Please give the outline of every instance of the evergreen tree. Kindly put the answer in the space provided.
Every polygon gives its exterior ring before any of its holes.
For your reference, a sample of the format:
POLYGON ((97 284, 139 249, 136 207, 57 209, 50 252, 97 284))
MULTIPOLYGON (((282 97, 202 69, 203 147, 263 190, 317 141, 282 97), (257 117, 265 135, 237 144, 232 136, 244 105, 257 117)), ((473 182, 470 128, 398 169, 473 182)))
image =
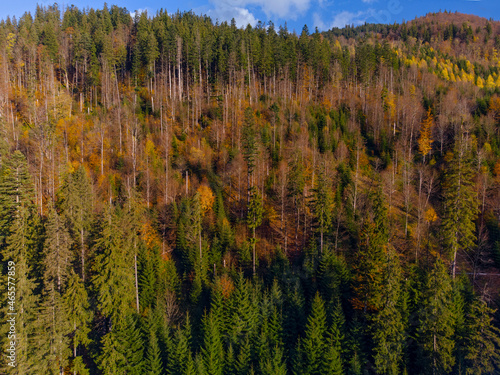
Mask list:
POLYGON ((452 287, 451 280, 441 260, 437 260, 434 267, 428 277, 425 288, 424 294, 419 313, 419 326, 417 330, 417 338, 419 355, 418 364, 424 373, 442 374, 450 372, 454 364, 455 360, 453 353, 454 347, 453 335, 454 333, 455 317, 452 309, 452 287))
POLYGON ((319 295, 317 292, 312 303, 312 309, 308 319, 305 331, 305 336, 302 341, 302 365, 304 374, 317 375, 323 374, 330 364, 325 362, 332 359, 327 354, 326 336, 327 338, 326 315, 323 301, 319 295))
POLYGON ((257 188, 255 186, 250 189, 250 201, 248 207, 247 225, 252 231, 252 236, 251 240, 252 248, 252 257, 253 273, 255 276, 256 270, 256 244, 257 240, 256 235, 256 229, 262 224, 263 206, 262 198, 260 195, 257 188))
POLYGON ((112 326, 112 330, 103 337, 103 345, 102 352, 98 359, 99 369, 106 375, 118 374, 123 373, 123 374, 140 375, 144 373, 144 343, 141 333, 133 316, 129 314, 121 319, 119 322, 112 326))
POLYGON ((73 355, 72 369, 74 374, 84 375, 88 372, 81 357, 78 350, 80 346, 88 346, 91 341, 88 336, 91 330, 90 325, 93 316, 89 302, 87 292, 81 279, 77 274, 71 272, 63 297, 67 319, 71 330, 69 336, 71 340, 71 344, 73 355))
POLYGON ((493 373, 500 368, 500 330, 492 324, 492 316, 493 310, 487 306, 485 302, 478 298, 473 301, 466 323, 466 329, 468 333, 466 341, 466 352, 465 359, 467 364, 466 369, 466 374, 489 374, 493 373))
POLYGON ((315 188, 313 192, 314 194, 312 203, 315 217, 317 222, 318 231, 320 232, 320 252, 323 253, 324 241, 324 234, 330 227, 332 218, 333 202, 333 197, 328 179, 322 169, 318 174, 315 188))
POLYGON ((471 143, 464 135, 460 134, 458 140, 456 141, 452 158, 448 155, 449 162, 447 167, 443 184, 444 206, 444 211, 441 232, 443 236, 443 242, 445 253, 450 255, 452 262, 452 272, 453 278, 455 278, 457 253, 461 251, 471 252, 475 246, 476 237, 475 233, 476 231, 475 220, 477 216, 478 208, 474 178, 475 176, 472 157, 473 152, 471 143))
POLYGON ((284 361, 283 354, 283 350, 279 346, 275 346, 271 351, 270 355, 264 361, 261 359, 260 367, 262 375, 287 375, 286 364, 284 361))
POLYGON ((106 215, 101 222, 101 228, 96 240, 95 247, 96 255, 94 263, 94 267, 95 275, 93 279, 93 283, 98 293, 98 306, 104 315, 111 320, 113 324, 117 323, 122 317, 127 315, 134 304, 135 296, 133 245, 127 238, 130 230, 130 223, 127 216, 120 210, 113 212, 111 207, 108 207, 106 215))
POLYGON ((26 205, 30 203, 33 198, 33 188, 28 170, 26 159, 20 151, 16 151, 9 157, 3 158, 3 162, 0 169, 0 248, 3 249, 6 245, 6 240, 10 233, 12 225, 16 217, 16 212, 21 204, 26 205))
POLYGON ((402 361, 405 337, 404 334, 404 326, 400 310, 401 290, 401 269, 398 256, 392 246, 387 246, 387 260, 383 272, 384 279, 380 309, 373 314, 370 332, 373 332, 374 352, 374 360, 377 373, 386 374, 399 374, 402 361))
POLYGON ((60 293, 56 290, 57 286, 50 282, 44 289, 44 293, 43 298, 37 319, 34 340, 37 344, 40 355, 36 362, 36 368, 39 373, 58 375, 62 373, 63 369, 68 365, 71 352, 68 335, 71 331, 70 323, 67 316, 63 299, 60 293))
POLYGON ((85 262, 87 257, 86 250, 86 241, 92 218, 92 189, 85 168, 81 165, 77 170, 67 175, 65 182, 60 192, 61 206, 70 223, 75 244, 79 248, 80 258, 80 267, 82 279, 85 283, 86 277, 86 272, 85 262))
MULTIPOLYGON (((6 247, 3 252, 3 256, 8 266, 8 273, 4 277, 4 282, 15 294, 4 295, 7 301, 2 312, 5 319, 15 318, 16 358, 16 366, 12 368, 6 367, 4 371, 14 374, 35 374, 37 370, 37 357, 42 353, 38 352, 40 348, 35 344, 34 337, 37 316, 36 309, 39 299, 35 292, 36 284, 31 275, 31 268, 28 262, 29 254, 32 250, 33 243, 30 232, 28 210, 22 204, 16 210, 13 222, 10 229, 10 233, 6 240, 6 247)), ((10 324, 4 324, 3 328, 6 338, 10 327, 10 324)))
POLYGON ((224 351, 217 320, 211 312, 209 315, 205 315, 203 319, 204 335, 204 345, 201 351, 204 365, 204 369, 207 375, 222 375, 224 367, 224 351))
POLYGON ((70 249, 71 245, 71 239, 68 231, 65 225, 64 221, 54 208, 50 208, 48 216, 48 220, 46 226, 46 238, 44 246, 45 260, 44 259, 45 273, 44 278, 46 284, 50 283, 54 283, 58 292, 62 294, 62 288, 69 276, 71 263, 73 257, 70 249))
POLYGON ((172 375, 182 375, 190 373, 194 375, 195 365, 192 355, 191 348, 191 326, 189 316, 188 314, 183 327, 178 327, 175 333, 174 346, 173 350, 168 362, 167 368, 167 372, 172 375))
POLYGON ((163 366, 161 356, 160 348, 158 344, 158 340, 156 335, 154 329, 150 329, 149 335, 148 346, 146 353, 145 360, 145 374, 150 375, 163 375, 163 366))

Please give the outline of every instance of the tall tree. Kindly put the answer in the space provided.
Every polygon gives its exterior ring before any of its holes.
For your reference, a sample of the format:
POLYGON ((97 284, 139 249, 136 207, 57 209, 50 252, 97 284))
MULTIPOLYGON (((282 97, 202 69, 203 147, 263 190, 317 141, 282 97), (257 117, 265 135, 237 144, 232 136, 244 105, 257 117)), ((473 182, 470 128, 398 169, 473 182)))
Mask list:
POLYGON ((248 207, 247 223, 248 227, 252 230, 252 237, 250 241, 252 245, 252 267, 254 276, 256 272, 256 244, 257 240, 256 235, 256 229, 260 226, 262 222, 263 210, 263 205, 262 198, 257 188, 254 185, 250 190, 250 201, 248 207))
POLYGON ((442 230, 443 242, 445 253, 451 257, 452 265, 452 276, 455 278, 457 264, 457 252, 462 251, 471 252, 475 246, 476 236, 476 229, 475 222, 478 212, 478 206, 475 188, 473 163, 472 154, 473 156, 472 142, 467 138, 466 134, 458 134, 453 153, 448 155, 448 165, 446 170, 443 184, 444 206, 444 212, 442 222, 442 230))
POLYGON ((417 329, 417 337, 419 357, 418 364, 422 371, 434 374, 441 374, 448 373, 452 370, 455 360, 453 353, 454 347, 453 335, 454 331, 455 319, 452 307, 452 281, 446 270, 442 261, 438 259, 427 279, 419 313, 419 325, 417 329))
POLYGON ((67 175, 65 182, 61 190, 61 205, 66 216, 69 219, 73 235, 75 239, 75 244, 78 244, 80 255, 80 269, 83 283, 86 279, 86 271, 85 262, 87 257, 86 252, 86 241, 92 218, 92 189, 85 168, 81 165, 78 169, 67 175))

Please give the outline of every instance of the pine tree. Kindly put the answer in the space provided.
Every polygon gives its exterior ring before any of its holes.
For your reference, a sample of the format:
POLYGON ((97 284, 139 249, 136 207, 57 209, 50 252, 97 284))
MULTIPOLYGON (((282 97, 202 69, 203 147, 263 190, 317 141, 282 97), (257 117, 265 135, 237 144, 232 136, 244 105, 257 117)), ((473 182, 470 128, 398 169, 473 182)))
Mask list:
POLYGON ((323 253, 324 241, 324 233, 330 228, 332 219, 333 207, 333 197, 331 189, 328 182, 328 179, 322 169, 318 174, 316 185, 314 189, 314 194, 312 203, 315 217, 317 222, 318 230, 320 233, 320 252, 323 253))
POLYGON ((174 345, 173 350, 167 365, 167 372, 172 375, 183 375, 189 373, 194 373, 195 366, 191 350, 191 326, 189 316, 188 314, 183 327, 178 327, 175 333, 174 345))
POLYGON ((465 139, 465 135, 460 135, 455 144, 453 156, 448 155, 448 166, 446 170, 443 186, 444 204, 444 211, 441 230, 445 252, 451 257, 452 263, 452 274, 455 279, 457 254, 460 251, 470 252, 474 249, 476 238, 475 232, 476 232, 475 220, 478 212, 478 207, 475 188, 473 163, 472 156, 472 145, 469 140, 465 139))
POLYGON ((98 293, 98 306, 104 316, 110 319, 113 324, 117 323, 123 316, 127 315, 134 304, 135 300, 135 295, 133 245, 128 239, 130 228, 129 218, 121 211, 117 209, 114 213, 112 208, 108 207, 105 216, 101 222, 101 230, 97 237, 95 244, 96 256, 94 262, 94 269, 95 275, 93 279, 93 283, 98 293))
POLYGON ((2 275, 7 292, 1 294, 5 302, 2 309, 2 318, 5 322, 2 326, 2 340, 10 335, 10 324, 15 324, 15 338, 10 338, 16 341, 16 350, 15 367, 8 366, 8 357, 2 365, 3 370, 11 374, 33 374, 37 372, 37 363, 36 358, 44 351, 35 344, 35 331, 37 327, 37 318, 36 309, 39 299, 35 292, 37 284, 34 278, 33 269, 36 264, 38 234, 37 232, 38 218, 32 202, 33 190, 25 158, 21 152, 16 151, 13 155, 5 160, 0 170, 0 245, 1 255, 6 265, 6 274, 2 275))
POLYGON ((48 283, 44 289, 43 299, 37 319, 34 342, 36 342, 41 354, 36 364, 37 373, 52 374, 56 375, 62 373, 63 369, 68 365, 71 352, 68 335, 71 331, 70 323, 67 316, 63 298, 53 283, 48 283))
POLYGON ((88 345, 91 341, 88 336, 90 332, 90 324, 93 316, 89 302, 87 292, 80 277, 71 271, 63 297, 67 319, 71 329, 70 336, 72 342, 73 360, 73 370, 74 374, 84 374, 85 368, 82 359, 78 354, 78 349, 80 345, 88 345))
POLYGON ((492 316, 493 310, 487 306, 485 302, 478 298, 473 301, 466 322, 466 330, 468 333, 466 341, 466 374, 490 374, 495 372, 500 366, 500 330, 492 324, 492 316))
POLYGON ((92 197, 91 186, 86 172, 84 167, 80 166, 77 170, 67 176, 64 184, 61 190, 61 206, 70 223, 72 232, 75 242, 79 248, 80 258, 80 264, 82 280, 86 282, 86 271, 85 262, 87 257, 86 252, 86 241, 92 218, 92 197))
POLYGON ((418 365, 422 367, 423 372, 438 374, 450 373, 455 361, 453 353, 454 347, 454 343, 453 339, 455 320, 452 308, 452 287, 451 280, 441 260, 438 259, 427 279, 424 294, 419 313, 419 326, 417 329, 417 337, 419 357, 418 361, 418 365))
POLYGON ((326 314, 323 301, 319 295, 317 292, 312 303, 312 307, 305 330, 305 336, 303 340, 301 340, 302 346, 302 363, 304 374, 317 375, 323 374, 329 364, 324 361, 331 359, 327 354, 326 338, 327 334, 326 319, 326 314))
POLYGON ((392 246, 388 246, 386 254, 387 260, 383 272, 384 281, 381 292, 382 296, 382 300, 379 310, 374 313, 370 331, 373 332, 374 352, 374 360, 377 373, 386 374, 399 374, 402 361, 405 337, 404 334, 404 326, 400 310, 401 288, 401 269, 398 256, 392 246))
POLYGON ((163 375, 163 367, 160 350, 157 337, 154 331, 154 329, 150 329, 149 335, 148 346, 146 351, 145 364, 145 374, 150 375, 163 375))
POLYGON ((271 351, 268 358, 263 361, 261 359, 260 367, 262 375, 287 375, 286 364, 284 361, 283 354, 283 350, 279 346, 275 346, 271 351))
POLYGON ((256 235, 256 229, 262 224, 263 206, 262 198, 260 195, 257 188, 255 186, 250 189, 250 201, 248 207, 247 225, 252 231, 252 236, 251 240, 252 248, 252 257, 253 273, 255 276, 256 270, 256 244, 257 240, 256 235))
POLYGON ((33 188, 27 166, 26 160, 24 156, 20 151, 16 151, 11 156, 4 159, 0 169, 0 250, 6 246, 6 240, 11 232, 11 228, 16 216, 16 212, 21 204, 27 205, 33 200, 33 188))
POLYGON ((211 312, 209 315, 205 315, 203 319, 204 341, 204 345, 201 351, 204 365, 204 369, 207 375, 222 375, 224 367, 224 352, 218 324, 216 317, 211 312))
POLYGON ((45 273, 44 278, 46 283, 54 283, 57 290, 61 294, 62 288, 66 281, 69 275, 71 263, 73 257, 71 251, 71 239, 68 231, 65 225, 64 221, 54 208, 50 208, 48 216, 48 220, 46 226, 46 238, 44 246, 45 260, 44 259, 45 273))
MULTIPOLYGON (((9 273, 4 276, 4 285, 14 288, 15 294, 4 295, 7 299, 2 315, 6 320, 15 318, 16 367, 5 367, 4 371, 16 375, 37 373, 37 357, 41 354, 34 340, 37 319, 36 310, 39 298, 34 293, 36 286, 35 282, 31 275, 31 267, 29 263, 29 255, 32 251, 33 243, 29 219, 28 209, 22 204, 16 208, 14 219, 10 228, 9 234, 6 239, 6 246, 2 254, 8 266, 9 273)), ((11 323, 2 325, 6 338, 11 323)))
POLYGON ((103 337, 103 347, 100 355, 98 359, 98 366, 104 375, 122 374, 140 375, 144 373, 144 364, 143 360, 144 356, 144 343, 141 333, 133 316, 129 314, 125 316, 117 323, 113 325, 112 330, 103 337))

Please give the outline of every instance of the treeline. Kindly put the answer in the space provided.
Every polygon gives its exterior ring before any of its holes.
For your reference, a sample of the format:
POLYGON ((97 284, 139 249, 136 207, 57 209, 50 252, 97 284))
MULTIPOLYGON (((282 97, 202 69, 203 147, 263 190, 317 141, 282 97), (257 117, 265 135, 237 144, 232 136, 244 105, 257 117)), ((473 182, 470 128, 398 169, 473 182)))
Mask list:
MULTIPOLYGON (((497 373, 500 367, 500 332, 498 328, 498 274, 500 267, 500 97, 499 56, 486 29, 473 30, 475 37, 462 40, 452 27, 444 41, 433 25, 429 41, 419 34, 393 38, 404 26, 393 25, 387 36, 376 26, 361 26, 354 34, 312 33, 305 27, 299 36, 273 24, 238 29, 234 23, 213 24, 208 17, 162 11, 150 18, 145 12, 132 19, 127 10, 116 6, 99 10, 68 7, 62 14, 56 5, 0 22, 0 246, 5 284, 15 271, 15 299, 2 288, 2 322, 16 309, 16 368, 10 368, 6 356, 1 360, 5 372, 16 374, 352 374, 497 373)), ((2 324, 1 347, 8 345, 9 324, 2 324)))

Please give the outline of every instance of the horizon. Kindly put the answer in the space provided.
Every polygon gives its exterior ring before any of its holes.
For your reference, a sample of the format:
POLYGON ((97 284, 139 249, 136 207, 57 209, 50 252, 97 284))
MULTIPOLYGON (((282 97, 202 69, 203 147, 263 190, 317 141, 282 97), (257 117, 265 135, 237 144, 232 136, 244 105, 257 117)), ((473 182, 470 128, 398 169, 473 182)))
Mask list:
POLYGON ((115 5, 126 9, 132 16, 137 12, 147 11, 149 15, 154 15, 162 9, 170 14, 177 12, 192 12, 197 15, 205 15, 210 17, 213 23, 220 22, 230 22, 233 17, 238 27, 243 28, 249 24, 253 27, 257 26, 259 22, 267 25, 271 22, 277 27, 286 25, 289 31, 299 34, 306 24, 311 33, 317 28, 320 31, 327 31, 333 28, 343 28, 347 26, 357 26, 365 24, 390 24, 408 22, 431 13, 447 12, 478 16, 495 21, 500 21, 500 3, 492 1, 474 0, 465 0, 458 2, 445 1, 437 2, 426 1, 417 3, 411 0, 391 0, 384 2, 377 0, 359 0, 355 2, 343 1, 337 4, 328 0, 270 0, 265 2, 261 0, 238 0, 230 2, 226 0, 189 0, 184 3, 185 7, 180 7, 172 1, 160 2, 156 0, 145 4, 132 0, 109 3, 92 0, 78 0, 66 3, 61 3, 46 1, 21 0, 14 3, 5 4, 0 11, 0 19, 5 22, 9 17, 18 19, 28 12, 34 15, 38 4, 44 8, 57 4, 62 13, 68 6, 73 5, 82 10, 91 9, 102 9, 105 4, 109 7, 115 5))

